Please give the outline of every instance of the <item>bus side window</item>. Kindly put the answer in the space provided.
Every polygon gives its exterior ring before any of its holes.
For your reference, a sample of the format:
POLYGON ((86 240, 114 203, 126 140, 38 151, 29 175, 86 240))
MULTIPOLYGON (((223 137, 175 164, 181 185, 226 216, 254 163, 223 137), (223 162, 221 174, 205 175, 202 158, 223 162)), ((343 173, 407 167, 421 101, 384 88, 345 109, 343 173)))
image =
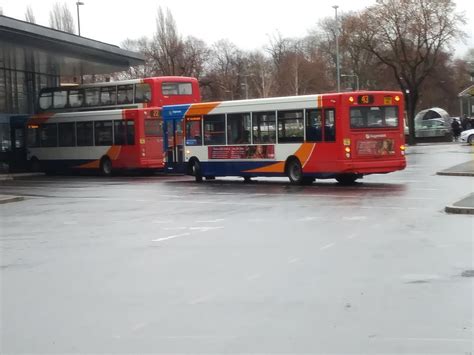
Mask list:
POLYGON ((63 123, 59 123, 58 125, 59 139, 59 146, 62 147, 71 147, 76 145, 76 139, 75 135, 76 131, 75 128, 75 122, 65 122, 63 123))
POLYGON ((85 106, 89 106, 89 107, 93 106, 97 106, 99 105, 99 101, 100 93, 98 88, 87 88, 89 89, 85 89, 85 106))
POLYGON ((333 109, 325 109, 324 112, 324 140, 327 142, 334 142, 336 139, 336 129, 335 114, 335 110, 333 109))
POLYGON ((57 147, 58 143, 58 137, 57 124, 55 123, 50 124, 46 123, 47 124, 42 124, 40 127, 40 141, 41 147, 57 147))
POLYGON ((322 114, 320 109, 312 109, 306 111, 306 141, 311 142, 322 142, 322 114))
POLYGON ((54 91, 53 96, 53 108, 58 109, 65 108, 67 104, 67 91, 65 90, 60 90, 58 91, 54 91))
POLYGON ((119 85, 117 89, 117 104, 129 104, 133 103, 133 85, 119 85))
POLYGON ((253 140, 253 144, 268 143, 275 143, 276 139, 275 114, 274 110, 267 112, 256 112, 252 113, 252 120, 253 140))
POLYGON ((94 122, 95 142, 95 146, 108 146, 113 144, 113 134, 112 121, 96 121, 94 122))
POLYGON ((214 115, 204 115, 204 145, 225 145, 225 114, 218 114, 214 115))
POLYGON ((73 108, 81 107, 83 105, 84 101, 84 95, 82 90, 79 90, 73 89, 68 91, 69 97, 68 96, 69 102, 69 106, 73 108))
POLYGON ((114 144, 117 145, 125 145, 126 143, 126 125, 125 121, 121 120, 115 120, 114 122, 113 120, 114 130, 114 144))
POLYGON ((76 128, 77 146, 93 146, 93 122, 89 121, 87 122, 77 122, 76 124, 76 128))
POLYGON ((146 83, 142 83, 140 84, 136 84, 135 87, 135 97, 134 102, 137 103, 148 103, 150 100, 151 96, 151 92, 150 85, 146 83))
POLYGON ((39 126, 35 124, 31 125, 28 125, 27 130, 27 146, 30 147, 39 147, 40 137, 39 133, 40 131, 39 126))
POLYGON ((202 144, 201 120, 202 119, 197 119, 193 118, 192 120, 188 119, 186 121, 186 145, 191 146, 201 146, 202 144))
POLYGON ((127 145, 134 145, 135 143, 135 128, 134 121, 128 120, 126 122, 127 127, 126 131, 127 139, 126 141, 127 145))
POLYGON ((304 138, 304 116, 302 110, 294 110, 290 111, 278 111, 278 143, 288 143, 303 142, 304 138))
POLYGON ((117 95, 116 86, 109 86, 105 87, 100 88, 100 104, 104 106, 111 105, 116 105, 117 97, 117 95))
POLYGON ((236 113, 232 114, 227 114, 227 138, 228 144, 250 144, 251 121, 251 117, 250 113, 236 113))
POLYGON ((53 100, 53 93, 50 91, 45 91, 40 93, 39 102, 39 106, 41 110, 46 110, 50 108, 51 108, 53 100))

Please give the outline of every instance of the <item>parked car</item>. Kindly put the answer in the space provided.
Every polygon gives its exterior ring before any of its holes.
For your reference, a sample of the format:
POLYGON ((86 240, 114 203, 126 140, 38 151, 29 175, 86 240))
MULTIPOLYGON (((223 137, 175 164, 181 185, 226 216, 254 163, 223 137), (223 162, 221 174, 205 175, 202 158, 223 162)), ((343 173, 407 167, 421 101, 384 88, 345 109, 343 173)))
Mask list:
POLYGON ((431 119, 423 120, 415 122, 415 137, 442 137, 450 134, 450 128, 447 124, 445 120, 441 118, 435 118, 431 119))
POLYGON ((459 139, 461 143, 462 142, 469 143, 470 145, 474 145, 474 129, 469 129, 469 130, 462 131, 459 139))

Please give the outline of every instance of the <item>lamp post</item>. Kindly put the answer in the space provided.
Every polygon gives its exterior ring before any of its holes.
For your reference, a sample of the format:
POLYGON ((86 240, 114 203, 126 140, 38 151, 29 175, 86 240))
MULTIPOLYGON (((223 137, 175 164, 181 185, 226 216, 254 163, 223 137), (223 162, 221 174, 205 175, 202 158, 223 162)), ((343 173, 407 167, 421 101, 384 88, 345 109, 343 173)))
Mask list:
POLYGON ((356 79, 356 91, 359 91, 359 78, 357 74, 340 74, 341 77, 355 77, 356 79))
POLYGON ((80 23, 80 14, 79 7, 80 5, 84 5, 84 2, 78 1, 76 3, 77 9, 77 13, 78 29, 78 35, 81 36, 80 23))
POLYGON ((338 21, 337 10, 339 6, 337 5, 333 5, 335 6, 331 6, 335 9, 335 21, 336 25, 335 29, 336 45, 336 62, 337 82, 337 92, 340 92, 340 69, 339 50, 338 40, 339 32, 339 26, 338 21))

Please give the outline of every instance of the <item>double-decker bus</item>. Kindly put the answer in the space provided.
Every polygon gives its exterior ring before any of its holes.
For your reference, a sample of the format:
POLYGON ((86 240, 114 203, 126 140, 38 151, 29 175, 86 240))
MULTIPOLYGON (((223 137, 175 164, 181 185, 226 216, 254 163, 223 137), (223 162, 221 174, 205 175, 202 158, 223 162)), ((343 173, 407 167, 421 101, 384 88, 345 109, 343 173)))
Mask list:
POLYGON ((162 121, 159 108, 136 109, 93 111, 77 113, 73 112, 61 113, 50 115, 36 115, 29 118, 27 122, 27 157, 32 171, 44 171, 49 172, 76 169, 99 169, 103 175, 110 175, 113 169, 163 169, 163 146, 162 121))
POLYGON ((212 179, 218 176, 239 176, 248 181, 254 176, 287 176, 293 184, 310 184, 317 178, 335 178, 339 183, 350 184, 367 174, 382 174, 404 169, 406 165, 403 123, 403 96, 401 92, 381 91, 367 92, 359 91, 341 93, 194 104, 165 106, 162 111, 164 123, 164 136, 167 170, 184 172, 194 176, 198 182, 204 177, 212 179))
POLYGON ((77 169, 99 169, 103 175, 110 175, 113 169, 163 169, 162 121, 160 115, 161 107, 166 104, 176 104, 201 102, 198 82, 195 78, 183 77, 156 77, 144 79, 91 84, 72 87, 47 88, 42 91, 39 98, 40 113, 29 118, 27 122, 27 160, 32 171, 51 171, 77 169))
POLYGON ((168 76, 169 77, 155 77, 122 81, 56 87, 52 88, 45 88, 40 91, 37 108, 40 113, 49 112, 68 112, 133 108, 162 107, 163 105, 193 103, 200 102, 199 84, 196 78, 168 76))

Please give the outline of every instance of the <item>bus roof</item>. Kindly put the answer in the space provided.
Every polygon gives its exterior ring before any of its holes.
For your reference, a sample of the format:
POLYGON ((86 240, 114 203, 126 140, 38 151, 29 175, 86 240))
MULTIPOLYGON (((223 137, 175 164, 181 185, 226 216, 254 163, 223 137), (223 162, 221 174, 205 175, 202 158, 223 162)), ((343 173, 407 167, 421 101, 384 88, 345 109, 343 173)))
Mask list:
POLYGON ((164 120, 174 120, 182 118, 186 115, 198 115, 207 114, 212 111, 213 114, 226 113, 240 113, 246 111, 257 111, 274 110, 276 105, 281 109, 298 109, 322 107, 322 100, 327 99, 341 97, 363 95, 402 95, 402 93, 397 91, 358 91, 354 92, 345 92, 296 96, 278 97, 240 100, 200 103, 181 105, 171 105, 163 107, 162 114, 164 120))

